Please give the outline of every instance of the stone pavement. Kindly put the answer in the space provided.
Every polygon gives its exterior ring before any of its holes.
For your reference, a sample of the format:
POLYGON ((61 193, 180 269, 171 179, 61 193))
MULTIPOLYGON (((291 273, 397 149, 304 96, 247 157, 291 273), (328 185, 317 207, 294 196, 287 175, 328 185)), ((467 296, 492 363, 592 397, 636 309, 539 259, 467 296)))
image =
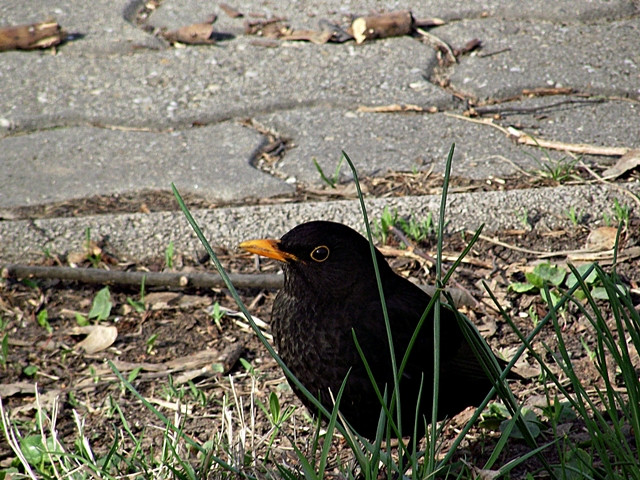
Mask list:
MULTIPOLYGON (((229 18, 216 3, 193 0, 164 0, 141 21, 138 13, 146 3, 138 0, 83 2, 79 0, 4 0, 0 5, 0 27, 54 19, 73 36, 54 51, 0 51, 0 261, 25 261, 39 257, 44 247, 61 254, 79 247, 89 226, 95 239, 106 235, 121 255, 142 258, 160 255, 171 240, 181 252, 191 252, 198 245, 181 213, 140 213, 40 219, 16 218, 16 208, 101 196, 169 190, 172 181, 182 193, 193 193, 212 202, 235 202, 292 194, 297 184, 316 186, 322 184, 312 159, 331 172, 345 149, 363 175, 379 175, 388 170, 432 169, 440 175, 451 143, 456 142, 453 175, 490 182, 542 168, 545 163, 566 161, 568 153, 517 144, 501 130, 460 117, 471 105, 504 128, 513 126, 547 140, 612 147, 640 148, 640 1, 435 1, 248 1, 231 5, 242 12, 283 17, 296 29, 316 29, 320 19, 345 24, 347 15, 408 8, 416 18, 439 17, 446 22, 428 32, 455 48, 476 38, 483 46, 448 66, 440 64, 434 42, 423 42, 419 35, 384 39, 360 45, 282 42, 270 49, 243 32, 243 18, 229 18), (156 28, 173 29, 203 20, 217 13, 216 31, 231 33, 234 37, 210 46, 172 47, 152 32, 156 28), (266 131, 287 139, 289 148, 268 173, 254 166, 269 137, 266 131), (358 107, 413 104, 426 111, 419 113, 366 113, 358 107), (523 90, 545 89, 566 89, 565 95, 523 95, 523 90)), ((520 211, 535 212, 536 228, 555 228, 568 220, 566 212, 571 206, 588 213, 592 223, 612 208, 612 196, 632 206, 638 206, 616 187, 640 193, 638 182, 617 181, 617 187, 597 185, 450 195, 450 229, 475 228, 484 220, 488 229, 518 227, 520 211)), ((212 243, 230 246, 255 235, 280 235, 300 221, 324 217, 360 226, 357 203, 350 201, 230 207, 197 212, 212 243)), ((371 199, 372 217, 386 205, 394 205, 401 214, 437 212, 438 198, 371 199)), ((614 164, 618 157, 586 155, 582 161, 595 168, 614 164)), ((349 180, 348 169, 342 168, 342 180, 349 180)))

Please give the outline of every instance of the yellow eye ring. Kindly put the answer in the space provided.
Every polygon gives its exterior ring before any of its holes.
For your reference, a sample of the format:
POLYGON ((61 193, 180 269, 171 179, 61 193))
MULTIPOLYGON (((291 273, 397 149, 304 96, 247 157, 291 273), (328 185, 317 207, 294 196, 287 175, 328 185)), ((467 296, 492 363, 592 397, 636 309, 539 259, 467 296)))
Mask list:
POLYGON ((310 254, 311 259, 315 261, 320 263, 325 261, 329 256, 330 251, 328 247, 323 245, 322 245, 315 248, 314 249, 310 254))

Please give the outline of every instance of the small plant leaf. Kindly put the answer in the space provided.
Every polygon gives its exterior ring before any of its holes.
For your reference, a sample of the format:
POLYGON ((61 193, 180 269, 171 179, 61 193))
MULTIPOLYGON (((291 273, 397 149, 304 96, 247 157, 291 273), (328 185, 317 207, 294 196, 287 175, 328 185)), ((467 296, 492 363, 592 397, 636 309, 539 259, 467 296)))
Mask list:
MULTIPOLYGON (((592 285, 596 282, 597 278, 597 272, 594 268, 584 281, 588 285, 592 285)), ((570 273, 567 278, 566 283, 567 288, 572 288, 578 281, 576 277, 573 273, 570 273)), ((588 269, 591 268, 592 264, 584 264, 577 267, 577 270, 581 277, 585 274, 588 269)))
POLYGON ((45 451, 41 435, 30 435, 21 439, 20 440, 20 449, 29 464, 35 466, 39 465, 44 459, 45 451))
POLYGON ((534 285, 530 283, 515 282, 509 285, 508 290, 513 291, 517 293, 524 293, 529 292, 538 288, 534 285))
POLYGON ((106 320, 109 316, 111 311, 112 305, 110 297, 110 292, 108 287, 105 287, 99 291, 93 301, 92 307, 89 313, 89 319, 95 318, 99 321, 106 320))
MULTIPOLYGON (((522 418, 526 424, 531 434, 536 439, 541 433, 539 420, 536 414, 531 410, 524 408, 522 414, 522 418)), ((517 439, 524 439, 524 435, 517 424, 516 424, 511 432, 510 437, 517 439)), ((504 420, 500 426, 500 430, 503 431, 511 420, 504 420)))
POLYGON ((275 392, 271 392, 269 399, 269 403, 270 411, 272 417, 272 421, 277 424, 280 418, 280 405, 279 400, 275 392))
POLYGON ((525 274, 527 281, 539 288, 543 288, 545 282, 555 286, 561 285, 566 275, 566 271, 559 267, 548 263, 543 263, 536 266, 533 271, 525 274))
POLYGON ((83 327, 89 325, 89 322, 87 318, 83 315, 77 312, 75 314, 75 319, 78 326, 83 327))

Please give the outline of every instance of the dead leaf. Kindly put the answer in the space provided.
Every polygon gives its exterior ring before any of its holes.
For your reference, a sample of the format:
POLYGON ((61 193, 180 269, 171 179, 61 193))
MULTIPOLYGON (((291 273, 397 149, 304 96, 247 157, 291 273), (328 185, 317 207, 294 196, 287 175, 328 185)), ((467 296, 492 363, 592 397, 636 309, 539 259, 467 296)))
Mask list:
POLYGON ((614 249, 617 233, 617 228, 613 227, 599 227, 589 233, 586 242, 585 248, 590 251, 604 251, 614 249))
POLYGON ((616 178, 623 174, 640 166, 640 149, 634 149, 628 151, 620 158, 616 164, 603 172, 603 177, 611 179, 616 178))
MULTIPOLYGON (((38 394, 37 400, 13 407, 11 410, 11 416, 15 418, 20 415, 24 415, 32 410, 39 411, 42 409, 50 409, 54 404, 57 398, 61 395, 62 391, 59 389, 52 389, 38 394)), ((35 394, 35 386, 32 385, 33 394, 35 394)))
POLYGON ((185 308, 204 307, 210 305, 212 301, 210 297, 207 297, 195 295, 188 295, 178 292, 171 292, 166 291, 162 292, 154 292, 147 294, 144 298, 146 307, 152 310, 160 310, 180 308, 185 308))
POLYGON ((62 43, 68 36, 66 32, 54 21, 49 21, 34 24, 4 27, 0 28, 0 51, 19 49, 25 50, 41 48, 48 48, 62 43))
POLYGON ((328 42, 332 37, 332 32, 328 31, 300 30, 294 30, 289 32, 288 32, 281 37, 282 40, 293 41, 309 41, 315 44, 324 44, 328 42))
POLYGON ((284 18, 280 17, 275 17, 268 19, 246 20, 244 26, 245 34, 250 35, 257 35, 266 38, 277 39, 289 33, 290 30, 289 25, 285 23, 284 18))
POLYGON ((206 22, 195 23, 178 29, 162 33, 162 36, 171 43, 179 43, 196 45, 201 44, 215 44, 216 40, 212 38, 214 34, 214 29, 213 24, 216 18, 214 14, 211 19, 206 22))
POLYGON ((71 335, 78 335, 85 334, 88 336, 76 345, 76 349, 83 349, 86 353, 91 354, 102 351, 111 346, 116 340, 118 332, 116 326, 88 325, 90 326, 76 327, 71 330, 71 335))
POLYGON ((18 394, 34 394, 34 384, 26 382, 15 382, 17 383, 4 384, 0 384, 0 398, 6 398, 18 394))

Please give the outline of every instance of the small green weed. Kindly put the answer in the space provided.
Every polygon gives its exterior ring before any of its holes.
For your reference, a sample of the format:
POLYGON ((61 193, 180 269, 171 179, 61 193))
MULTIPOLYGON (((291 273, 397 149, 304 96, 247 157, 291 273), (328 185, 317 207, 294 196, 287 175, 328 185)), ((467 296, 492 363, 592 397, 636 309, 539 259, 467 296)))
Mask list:
POLYGON ((98 248, 94 248, 94 245, 91 239, 91 230, 88 226, 85 230, 85 241, 84 245, 86 252, 86 257, 90 262, 94 268, 98 267, 102 260, 101 255, 101 250, 98 248))
POLYGON ((315 158, 312 159, 313 163, 321 178, 323 182, 324 182, 330 187, 335 189, 337 184, 339 180, 340 172, 344 159, 342 155, 331 177, 327 177, 322 167, 315 158))
POLYGON ((153 334, 149 336, 145 343, 146 345, 146 353, 148 354, 152 354, 154 350, 155 343, 158 337, 158 334, 153 334))
POLYGON ((51 334, 53 329, 52 328, 48 320, 48 312, 46 309, 42 309, 36 316, 37 322, 41 327, 45 328, 48 333, 51 334))
POLYGON ((584 214, 580 211, 576 211, 575 207, 571 206, 566 212, 567 217, 569 218, 574 227, 577 227, 582 221, 584 217, 584 214))
POLYGON ((146 311, 145 300, 145 288, 146 276, 143 276, 140 289, 140 296, 139 300, 136 300, 131 297, 127 297, 127 301, 130 306, 134 308, 137 313, 142 313, 146 311))
POLYGON ((221 322, 222 318, 226 315, 226 312, 221 308, 220 303, 216 301, 213 305, 209 312, 210 315, 213 319, 215 324, 219 331, 222 331, 222 327, 221 322))
POLYGON ((523 228, 527 230, 531 229, 531 225, 529 221, 529 217, 527 208, 526 207, 522 207, 521 209, 516 212, 516 215, 523 228))
POLYGON ((174 255, 175 257, 174 249, 174 245, 173 241, 170 241, 165 250, 165 265, 167 269, 173 269, 174 263, 174 255))
POLYGON ((391 210, 388 206, 385 206, 379 220, 375 221, 374 225, 374 235, 379 238, 382 244, 386 244, 387 242, 389 231, 391 227, 395 226, 398 221, 398 214, 396 209, 391 210))
POLYGON ((425 240, 434 236, 436 232, 432 212, 428 213, 427 218, 423 219, 418 219, 416 215, 412 214, 406 218, 400 217, 396 209, 391 209, 387 206, 385 206, 379 220, 375 221, 373 225, 373 233, 379 239, 382 244, 386 244, 388 239, 388 234, 392 227, 398 228, 401 231, 410 239, 415 242, 420 242, 425 240))
MULTIPOLYGON (((541 293, 546 286, 550 287, 549 293, 552 306, 558 305, 563 295, 559 288, 564 285, 568 289, 572 288, 580 281, 572 272, 568 272, 563 268, 546 262, 536 265, 532 271, 525 274, 526 282, 515 282, 509 285, 508 290, 520 293, 539 293, 547 305, 549 300, 541 293)), ((593 269, 590 274, 583 280, 588 289, 590 296, 596 299, 607 300, 611 295, 603 286, 600 279, 593 269)), ((584 264, 579 266, 576 270, 581 277, 585 275, 589 270, 593 268, 593 264, 584 264)), ((574 298, 584 302, 588 294, 581 288, 577 288, 574 293, 574 298)), ((620 282, 617 287, 624 292, 628 291, 627 287, 620 282)))
POLYGON ((408 220, 403 218, 398 218, 398 224, 403 232, 411 239, 416 242, 420 242, 432 237, 436 234, 436 229, 434 225, 432 213, 429 212, 426 219, 421 220, 417 220, 415 216, 411 215, 408 220))

